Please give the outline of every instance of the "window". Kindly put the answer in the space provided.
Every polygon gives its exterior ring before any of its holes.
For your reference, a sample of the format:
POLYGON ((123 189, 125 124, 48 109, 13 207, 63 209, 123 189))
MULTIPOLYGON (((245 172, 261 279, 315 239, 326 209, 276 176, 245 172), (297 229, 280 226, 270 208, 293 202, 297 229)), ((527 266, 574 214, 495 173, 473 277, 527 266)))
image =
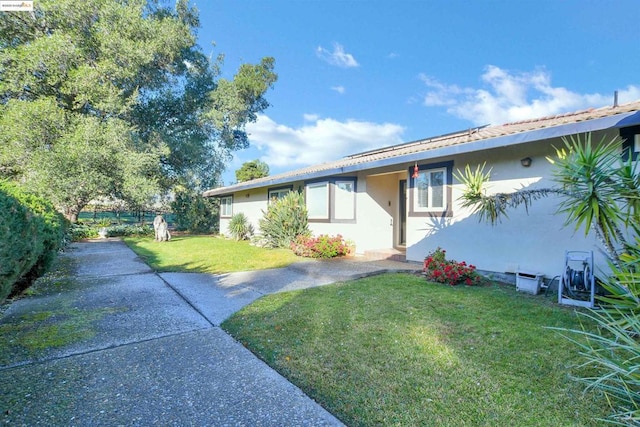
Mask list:
POLYGON ((640 126, 631 126, 633 127, 621 128, 620 131, 620 136, 623 141, 623 160, 627 160, 629 155, 632 155, 632 160, 636 161, 640 152, 640 126))
MULTIPOLYGON (((445 162, 429 165, 423 165, 419 167, 418 176, 415 178, 411 177, 410 208, 409 216, 451 216, 451 192, 452 172, 453 162, 445 162)), ((413 173, 413 168, 411 168, 409 173, 413 173)))
POLYGON ((292 190, 292 186, 288 187, 287 187, 271 189, 268 191, 268 200, 269 202, 274 199, 279 199, 283 197, 292 190))
POLYGON ((333 218, 337 220, 355 220, 355 181, 336 181, 334 185, 334 213, 333 218))
POLYGON ((307 183, 305 196, 309 221, 314 222, 355 222, 356 218, 356 178, 344 178, 336 179, 332 178, 327 181, 315 182, 307 183))
POLYGON ((306 189, 306 201, 309 219, 329 219, 329 200, 328 196, 329 182, 319 182, 315 183, 307 184, 306 189))
POLYGON ((233 196, 224 196, 226 197, 221 197, 220 202, 220 216, 223 217, 232 217, 233 196))
POLYGON ((445 199, 444 194, 445 179, 446 169, 435 169, 433 170, 421 171, 415 181, 414 189, 415 193, 415 203, 414 210, 430 211, 435 210, 443 211, 445 199))

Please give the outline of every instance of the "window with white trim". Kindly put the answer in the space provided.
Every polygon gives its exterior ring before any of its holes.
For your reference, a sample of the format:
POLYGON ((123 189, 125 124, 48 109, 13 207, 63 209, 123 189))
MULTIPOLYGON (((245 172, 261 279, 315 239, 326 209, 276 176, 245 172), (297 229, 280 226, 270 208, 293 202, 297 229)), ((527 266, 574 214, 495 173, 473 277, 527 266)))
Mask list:
POLYGON ((355 181, 351 180, 347 181, 336 181, 334 185, 334 212, 333 219, 340 220, 355 220, 355 181))
POLYGON ((415 178, 414 191, 414 212, 422 212, 443 211, 446 204, 445 188, 446 184, 446 169, 442 168, 420 171, 417 178, 415 178))
POLYGON ((292 190, 291 187, 284 187, 286 188, 282 188, 270 189, 268 192, 268 201, 270 202, 271 200, 283 198, 285 196, 292 190))
POLYGON ((310 183, 306 185, 306 202, 309 219, 322 219, 329 220, 329 182, 325 181, 323 182, 310 183))
POLYGON ((220 198, 220 216, 223 217, 231 217, 233 212, 232 208, 233 204, 233 196, 226 196, 220 198))
POLYGON ((451 205, 451 188, 453 161, 448 161, 420 166, 416 177, 413 176, 413 166, 409 169, 411 187, 410 191, 409 216, 452 216, 451 205))
POLYGON ((309 221, 311 222, 354 223, 356 220, 356 187, 357 179, 354 177, 343 177, 339 178, 329 178, 328 180, 315 182, 308 182, 305 186, 305 197, 309 221))

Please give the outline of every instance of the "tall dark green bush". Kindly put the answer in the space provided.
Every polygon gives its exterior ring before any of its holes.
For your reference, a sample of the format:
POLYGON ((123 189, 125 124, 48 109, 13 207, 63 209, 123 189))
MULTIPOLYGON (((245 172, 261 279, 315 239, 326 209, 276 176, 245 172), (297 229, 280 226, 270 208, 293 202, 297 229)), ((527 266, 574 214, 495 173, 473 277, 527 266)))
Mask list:
POLYGON ((57 253, 64 243, 66 224, 64 217, 56 211, 52 204, 38 197, 24 192, 15 184, 5 181, 0 181, 0 301, 5 299, 18 285, 22 286, 41 275, 49 268, 57 253))
POLYGON ((189 231, 193 233, 213 233, 217 232, 219 227, 218 210, 218 202, 212 199, 203 197, 202 195, 188 192, 176 192, 175 199, 170 205, 175 216, 175 225, 177 230, 189 231))
POLYGON ((308 226, 308 215, 303 194, 296 192, 290 192, 285 196, 276 200, 272 200, 266 212, 263 211, 263 218, 259 220, 259 225, 262 235, 264 243, 270 247, 289 248, 291 243, 300 235, 307 236, 311 235, 308 226))

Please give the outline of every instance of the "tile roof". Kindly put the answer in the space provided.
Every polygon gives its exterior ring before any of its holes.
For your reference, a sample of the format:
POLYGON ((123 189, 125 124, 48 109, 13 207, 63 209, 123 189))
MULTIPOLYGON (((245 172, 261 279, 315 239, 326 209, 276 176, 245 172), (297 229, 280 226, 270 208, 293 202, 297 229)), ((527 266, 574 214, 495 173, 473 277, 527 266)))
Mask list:
POLYGON ((265 187, 298 180, 324 176, 322 172, 331 172, 324 175, 333 174, 346 168, 360 166, 385 160, 429 151, 446 147, 452 147, 469 143, 556 127, 563 125, 578 123, 614 116, 626 113, 632 113, 640 110, 640 100, 613 107, 609 106, 595 109, 590 109, 492 126, 478 127, 459 132, 428 138, 351 155, 338 160, 315 165, 267 177, 209 190, 204 193, 206 197, 227 194, 247 189, 265 187))

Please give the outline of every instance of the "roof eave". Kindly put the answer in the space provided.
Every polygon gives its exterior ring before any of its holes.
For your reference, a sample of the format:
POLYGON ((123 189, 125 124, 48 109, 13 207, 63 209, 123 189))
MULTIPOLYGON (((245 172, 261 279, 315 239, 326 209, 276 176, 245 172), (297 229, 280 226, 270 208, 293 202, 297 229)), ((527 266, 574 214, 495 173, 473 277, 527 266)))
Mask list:
POLYGON ((507 147, 536 141, 613 128, 618 128, 636 125, 640 125, 640 111, 634 111, 595 119, 591 119, 579 122, 574 122, 512 134, 490 138, 398 156, 388 158, 321 170, 297 175, 275 176, 271 179, 261 179, 256 182, 250 181, 230 186, 204 191, 203 196, 208 197, 229 195, 237 192, 259 188, 272 187, 297 181, 303 181, 385 167, 406 163, 411 163, 429 158, 436 158, 469 153, 490 149, 507 147))

